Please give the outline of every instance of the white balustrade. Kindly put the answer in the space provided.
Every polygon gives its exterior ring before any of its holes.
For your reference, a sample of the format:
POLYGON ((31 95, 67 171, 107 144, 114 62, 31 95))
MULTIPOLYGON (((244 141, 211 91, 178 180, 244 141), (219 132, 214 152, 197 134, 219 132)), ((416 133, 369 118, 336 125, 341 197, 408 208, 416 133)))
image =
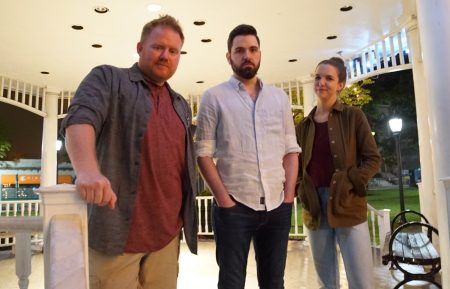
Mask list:
POLYGON ((377 248, 382 249, 384 245, 385 238, 388 233, 390 233, 390 210, 386 209, 378 210, 374 208, 368 203, 368 210, 369 228, 371 235, 371 242, 372 248, 377 248), (379 237, 377 238, 377 233, 379 237))
POLYGON ((41 116, 45 116, 44 107, 45 96, 46 88, 42 86, 35 85, 18 80, 2 76, 0 76, 0 97, 1 101, 2 101, 27 110, 41 116))
MULTIPOLYGON (((31 232, 44 231, 44 255, 45 289, 89 288, 88 277, 87 211, 85 202, 81 200, 73 185, 58 185, 38 189, 42 199, 42 206, 39 206, 39 201, 31 201, 27 203, 23 201, 9 201, 0 202, 1 213, 9 215, 0 219, 0 231, 11 232, 15 233, 16 259, 16 270, 20 289, 28 289, 28 277, 31 271, 31 232), (32 216, 37 214, 42 207, 43 217, 32 216), (25 217, 14 217, 19 215, 25 217)), ((372 237, 372 248, 383 248, 384 237, 390 230, 390 223, 389 218, 390 210, 377 210, 368 204, 369 226, 372 237), (376 238, 376 231, 380 237, 376 238)), ((213 236, 211 210, 213 202, 213 196, 197 197, 198 226, 199 236, 213 236)), ((291 227, 290 238, 298 238, 305 239, 307 230, 301 225, 301 212, 299 201, 296 197, 293 207, 293 219, 291 227)))
POLYGON ((0 207, 3 217, 0 217, 0 229, 2 240, 2 246, 15 246, 16 262, 16 273, 18 277, 19 288, 24 289, 28 288, 28 278, 31 272, 31 244, 36 240, 31 237, 32 232, 44 232, 44 257, 45 289, 88 289, 88 256, 87 233, 87 214, 86 203, 80 198, 73 185, 58 185, 38 189, 41 195, 43 217, 37 216, 40 212, 39 201, 0 201, 0 207), (11 241, 13 235, 16 238, 11 241))
POLYGON ((44 233, 44 263, 45 285, 46 289, 89 289, 87 228, 87 210, 85 201, 81 199, 76 190, 74 185, 55 185, 37 189, 41 195, 43 211, 44 225, 43 229, 44 233))
MULTIPOLYGON (((201 197, 197 197, 198 228, 198 236, 211 236, 213 235, 211 210, 213 202, 213 196, 203 196, 201 197)), ((293 209, 293 218, 291 226, 290 238, 297 238, 304 239, 306 236, 306 231, 303 225, 301 225, 301 217, 299 214, 299 203, 298 198, 295 198, 293 209)))
POLYGON ((16 272, 18 279, 18 284, 20 289, 27 289, 29 282, 28 278, 31 273, 31 232, 42 231, 43 226, 42 217, 0 217, 0 231, 13 232, 15 233, 15 242, 16 272))

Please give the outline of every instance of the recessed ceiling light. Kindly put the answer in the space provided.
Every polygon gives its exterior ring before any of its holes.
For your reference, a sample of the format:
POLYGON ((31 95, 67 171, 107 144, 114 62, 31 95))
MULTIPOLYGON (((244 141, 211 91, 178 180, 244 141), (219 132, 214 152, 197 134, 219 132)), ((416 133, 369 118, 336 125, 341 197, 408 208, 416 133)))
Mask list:
POLYGON ((340 11, 345 12, 349 11, 353 9, 353 7, 349 5, 345 6, 344 6, 340 8, 340 11))
POLYGON ((184 55, 188 53, 185 51, 180 51, 180 54, 184 55))
POLYGON ((341 50, 340 49, 337 53, 338 55, 342 55, 343 51, 341 50))
POLYGON ((161 10, 162 8, 162 6, 158 4, 156 4, 152 3, 154 4, 150 4, 147 6, 147 10, 150 12, 157 12, 161 10))
POLYGON ((196 20, 198 21, 194 21, 193 24, 199 26, 205 25, 206 22, 202 20, 196 20))
POLYGON ((42 71, 39 73, 46 75, 51 74, 47 71, 42 71))
POLYGON ((84 29, 84 27, 80 25, 72 25, 71 28, 75 30, 80 30, 84 29))
POLYGON ((97 48, 102 48, 102 45, 100 44, 92 44, 92 47, 97 48))
POLYGON ((201 81, 197 81, 195 82, 199 84, 204 83, 204 81, 200 80, 201 81))
POLYGON ((201 39, 201 42, 208 43, 212 41, 211 39, 201 39))
POLYGON ((329 40, 333 40, 337 38, 337 36, 335 35, 332 35, 325 37, 329 40))
POLYGON ((297 59, 289 59, 288 62, 296 62, 299 60, 297 59))
POLYGON ((109 10, 110 9, 104 6, 98 6, 94 8, 94 11, 101 14, 107 13, 109 10))

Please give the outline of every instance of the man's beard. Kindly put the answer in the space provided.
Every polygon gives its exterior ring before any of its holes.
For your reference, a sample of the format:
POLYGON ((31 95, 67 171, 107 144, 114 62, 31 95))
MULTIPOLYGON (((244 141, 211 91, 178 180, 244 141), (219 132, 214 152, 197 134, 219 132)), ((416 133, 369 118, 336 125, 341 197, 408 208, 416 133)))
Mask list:
POLYGON ((260 63, 259 63, 254 67, 248 66, 244 66, 250 62, 246 62, 244 63, 239 67, 232 62, 234 61, 230 61, 233 72, 240 77, 241 77, 245 79, 252 79, 257 73, 259 69, 260 65, 260 63))

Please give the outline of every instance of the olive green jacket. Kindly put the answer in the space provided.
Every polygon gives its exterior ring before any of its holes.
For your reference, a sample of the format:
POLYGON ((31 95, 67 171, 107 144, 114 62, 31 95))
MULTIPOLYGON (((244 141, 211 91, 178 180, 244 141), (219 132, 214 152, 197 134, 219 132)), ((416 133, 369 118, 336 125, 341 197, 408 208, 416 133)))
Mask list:
MULTIPOLYGON (((335 171, 331 179, 327 212, 330 227, 347 227, 359 224, 367 220, 367 188, 368 180, 378 171, 381 159, 367 119, 361 109, 345 105, 337 101, 333 107, 328 119, 328 128, 330 145, 335 171)), ((314 107, 310 114, 296 127, 297 140, 302 149, 300 157, 300 164, 298 182, 298 190, 302 202, 304 222, 309 229, 318 229, 320 220, 320 207, 319 198, 314 184, 306 169, 311 159, 314 142, 315 127, 313 117, 317 107, 314 107)))

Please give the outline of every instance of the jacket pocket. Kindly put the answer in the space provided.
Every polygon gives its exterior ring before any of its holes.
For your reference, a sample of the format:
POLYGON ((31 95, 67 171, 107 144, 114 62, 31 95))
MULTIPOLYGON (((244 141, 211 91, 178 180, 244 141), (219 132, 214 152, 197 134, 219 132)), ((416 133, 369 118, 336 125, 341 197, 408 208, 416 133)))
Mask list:
POLYGON ((362 175, 359 169, 355 167, 351 167, 348 171, 348 177, 350 181, 353 185, 353 189, 355 194, 361 197, 367 196, 367 185, 368 181, 367 178, 362 175))

